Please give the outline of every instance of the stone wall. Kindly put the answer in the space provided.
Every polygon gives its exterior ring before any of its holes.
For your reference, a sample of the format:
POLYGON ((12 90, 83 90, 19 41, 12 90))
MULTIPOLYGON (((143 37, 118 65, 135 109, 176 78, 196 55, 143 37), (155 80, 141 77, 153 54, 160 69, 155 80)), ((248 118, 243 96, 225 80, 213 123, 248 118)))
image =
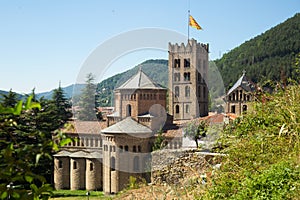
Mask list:
POLYGON ((204 173, 207 168, 211 167, 214 163, 213 158, 216 154, 200 152, 196 150, 188 150, 181 149, 177 150, 166 150, 156 151, 152 153, 152 167, 151 182, 154 184, 165 184, 163 183, 172 184, 177 184, 183 179, 188 176, 194 175, 197 176, 204 173))

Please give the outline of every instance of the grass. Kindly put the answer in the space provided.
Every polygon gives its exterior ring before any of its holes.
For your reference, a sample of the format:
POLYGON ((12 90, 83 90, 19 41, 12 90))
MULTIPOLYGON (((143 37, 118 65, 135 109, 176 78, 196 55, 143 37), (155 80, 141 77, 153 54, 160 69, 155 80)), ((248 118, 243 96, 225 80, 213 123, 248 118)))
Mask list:
POLYGON ((51 198, 49 199, 54 200, 76 200, 89 199, 93 200, 100 199, 110 199, 110 197, 106 196, 103 195, 105 194, 101 191, 96 191, 78 190, 55 190, 54 192, 53 190, 54 196, 51 198), (88 191, 90 194, 88 197, 86 194, 88 191))

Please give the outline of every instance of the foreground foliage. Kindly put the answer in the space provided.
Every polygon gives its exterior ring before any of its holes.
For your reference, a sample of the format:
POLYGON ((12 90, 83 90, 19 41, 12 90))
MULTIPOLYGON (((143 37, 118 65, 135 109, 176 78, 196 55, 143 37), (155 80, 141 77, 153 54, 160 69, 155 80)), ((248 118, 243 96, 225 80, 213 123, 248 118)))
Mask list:
POLYGON ((67 100, 63 98, 63 94, 58 91, 56 97, 51 101, 40 99, 38 103, 34 94, 28 96, 26 102, 20 101, 17 102, 12 92, 0 102, 0 192, 0 199, 47 199, 51 194, 51 188, 52 160, 52 154, 59 149, 59 147, 70 141, 62 133, 55 130, 63 126, 66 121, 71 115, 68 110, 65 103, 67 100), (53 137, 61 142, 57 144, 53 141, 53 137))
POLYGON ((221 137, 220 141, 224 148, 221 152, 228 154, 222 165, 221 169, 214 174, 211 179, 207 188, 207 192, 204 196, 209 199, 297 199, 300 192, 300 164, 299 155, 300 145, 299 141, 300 125, 300 99, 299 86, 292 86, 283 91, 279 92, 273 96, 267 95, 261 97, 266 100, 261 103, 255 103, 253 111, 238 119, 227 127, 221 137))

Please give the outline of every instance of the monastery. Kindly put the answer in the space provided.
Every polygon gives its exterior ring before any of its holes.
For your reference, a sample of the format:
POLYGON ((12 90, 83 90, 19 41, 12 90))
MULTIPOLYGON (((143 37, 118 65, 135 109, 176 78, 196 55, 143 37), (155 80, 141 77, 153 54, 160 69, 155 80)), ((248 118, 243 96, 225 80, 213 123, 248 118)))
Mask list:
MULTIPOLYGON (((64 147, 61 151, 54 155, 54 183, 55 189, 64 189, 77 190, 81 189, 92 190, 102 190, 107 194, 117 193, 128 186, 130 176, 150 181, 151 165, 151 150, 158 130, 162 128, 165 132, 166 142, 166 148, 175 149, 182 147, 182 133, 178 127, 179 123, 208 115, 208 89, 207 85, 209 45, 200 43, 191 38, 186 44, 169 44, 169 60, 168 65, 169 77, 169 87, 165 88, 151 80, 141 69, 133 76, 114 91, 114 112, 107 116, 106 124, 95 121, 84 122, 79 120, 74 122, 74 130, 65 133, 71 137, 76 138, 74 142, 64 147), (171 134, 176 132, 180 134, 171 134)), ((250 89, 244 74, 226 95, 226 111, 238 114, 247 111, 247 102, 251 100, 250 89)))

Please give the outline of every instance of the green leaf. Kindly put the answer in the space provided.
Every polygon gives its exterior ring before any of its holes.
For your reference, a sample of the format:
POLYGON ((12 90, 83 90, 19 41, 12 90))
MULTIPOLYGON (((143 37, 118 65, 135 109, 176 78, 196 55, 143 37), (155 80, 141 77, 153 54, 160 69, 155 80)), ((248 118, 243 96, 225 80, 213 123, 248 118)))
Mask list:
POLYGON ((38 191, 38 187, 34 184, 31 184, 30 187, 34 192, 37 192, 38 191))
POLYGON ((68 138, 61 140, 59 144, 61 146, 66 146, 64 145, 68 144, 72 142, 72 139, 71 138, 68 138))
POLYGON ((32 102, 30 106, 30 109, 37 108, 38 108, 40 111, 41 107, 40 103, 34 102, 32 102))
POLYGON ((7 191, 4 191, 1 195, 0 197, 1 199, 5 199, 8 195, 7 191))
POLYGON ((32 176, 26 175, 25 176, 25 180, 29 183, 31 183, 32 182, 34 178, 32 176))
POLYGON ((35 164, 37 165, 39 161, 40 157, 41 159, 42 154, 37 154, 36 157, 36 163, 35 164))
POLYGON ((26 101, 25 108, 25 110, 28 110, 30 107, 32 100, 33 96, 31 95, 29 96, 28 97, 26 101))
POLYGON ((20 198, 20 194, 16 192, 14 192, 13 191, 12 196, 14 199, 19 199, 20 198))
POLYGON ((18 102, 15 107, 14 110, 13 114, 16 115, 20 115, 22 110, 23 102, 22 100, 18 102))

